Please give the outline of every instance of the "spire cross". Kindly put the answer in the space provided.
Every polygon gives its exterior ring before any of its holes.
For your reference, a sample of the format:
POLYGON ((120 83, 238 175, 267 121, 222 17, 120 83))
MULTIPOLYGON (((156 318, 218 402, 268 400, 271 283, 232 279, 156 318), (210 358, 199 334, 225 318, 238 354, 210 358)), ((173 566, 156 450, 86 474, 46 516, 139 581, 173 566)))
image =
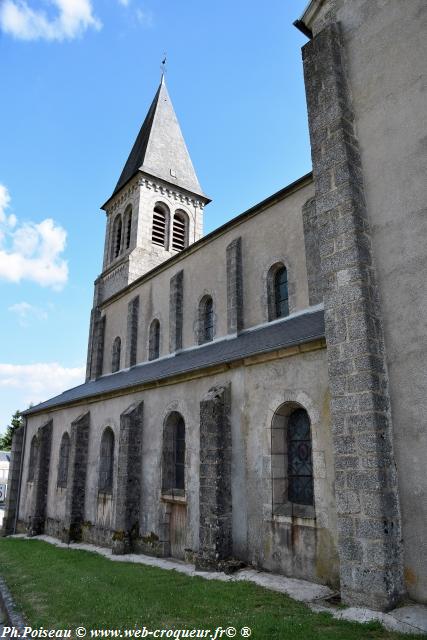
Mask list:
POLYGON ((167 70, 166 66, 167 62, 167 58, 166 51, 163 55, 163 58, 161 62, 161 79, 163 80, 165 74, 167 70))

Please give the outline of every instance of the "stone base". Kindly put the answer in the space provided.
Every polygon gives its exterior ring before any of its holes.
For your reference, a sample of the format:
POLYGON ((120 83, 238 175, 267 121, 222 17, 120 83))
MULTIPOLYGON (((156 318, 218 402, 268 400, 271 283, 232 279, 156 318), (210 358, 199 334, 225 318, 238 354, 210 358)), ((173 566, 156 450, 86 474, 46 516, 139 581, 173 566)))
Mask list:
POLYGON ((170 546, 169 542, 161 541, 151 534, 149 536, 145 536, 136 538, 132 541, 132 547, 135 552, 154 557, 163 558, 170 556, 170 546))
POLYGON ((32 537, 44 534, 45 530, 45 523, 44 518, 37 516, 30 516, 27 533, 28 537, 32 537))
POLYGON ((112 555, 122 555, 127 554, 132 552, 132 542, 129 534, 121 531, 117 531, 113 533, 112 548, 112 555))
POLYGON ((219 566, 219 560, 214 560, 198 555, 195 562, 195 570, 198 571, 217 572, 221 570, 219 566))
POLYGON ((113 539, 114 531, 110 529, 104 528, 93 524, 89 522, 84 522, 81 526, 81 536, 80 540, 82 542, 104 547, 111 548, 113 544, 113 539))

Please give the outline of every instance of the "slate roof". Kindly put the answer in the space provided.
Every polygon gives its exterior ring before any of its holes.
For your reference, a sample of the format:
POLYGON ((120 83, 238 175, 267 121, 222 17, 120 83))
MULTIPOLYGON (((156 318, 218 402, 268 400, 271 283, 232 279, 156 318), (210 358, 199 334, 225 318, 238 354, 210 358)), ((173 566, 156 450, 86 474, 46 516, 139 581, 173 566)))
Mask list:
POLYGON ((127 390, 148 383, 223 363, 230 363, 254 355, 272 351, 285 347, 306 343, 324 337, 324 310, 317 307, 302 314, 288 317, 280 321, 275 321, 254 329, 249 329, 234 337, 216 341, 197 347, 179 352, 173 356, 137 365, 129 369, 103 376, 97 380, 88 382, 64 392, 60 395, 27 410, 23 414, 28 415, 88 398, 119 390, 127 390))
POLYGON ((163 77, 127 160, 111 197, 115 195, 132 178, 140 171, 144 172, 185 189, 200 196, 205 200, 209 201, 202 191, 188 152, 164 79, 163 77))

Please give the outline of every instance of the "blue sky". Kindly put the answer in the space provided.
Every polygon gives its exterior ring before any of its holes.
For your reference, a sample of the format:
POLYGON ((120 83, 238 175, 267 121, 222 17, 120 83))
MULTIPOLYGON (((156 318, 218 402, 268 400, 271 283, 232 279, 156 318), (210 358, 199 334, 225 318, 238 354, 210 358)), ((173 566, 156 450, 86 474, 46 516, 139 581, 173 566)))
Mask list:
POLYGON ((101 269, 105 215, 99 208, 111 193, 159 83, 161 57, 167 52, 167 85, 201 184, 213 201, 205 210, 206 233, 311 170, 300 48, 307 39, 291 25, 305 8, 306 0, 268 0, 264 5, 246 0, 204 2, 192 0, 4 0, 0 6, 0 73, 3 88, 0 104, 0 311, 3 339, 0 354, 0 433, 6 426, 14 410, 45 399, 83 381, 93 282, 101 269))

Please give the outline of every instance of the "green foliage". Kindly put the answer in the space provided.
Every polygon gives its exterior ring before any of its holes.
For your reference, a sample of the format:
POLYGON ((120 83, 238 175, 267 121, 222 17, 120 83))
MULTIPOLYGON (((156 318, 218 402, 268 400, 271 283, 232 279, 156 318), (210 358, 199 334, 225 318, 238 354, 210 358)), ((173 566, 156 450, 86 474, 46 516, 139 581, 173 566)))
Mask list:
POLYGON ((84 627, 88 629, 132 629, 145 627, 149 630, 160 629, 213 629, 232 626, 238 630, 236 637, 240 637, 240 629, 246 625, 252 629, 251 640, 372 640, 376 639, 391 640, 414 638, 385 631, 378 623, 364 625, 334 620, 328 613, 315 614, 305 605, 292 600, 285 595, 264 589, 248 582, 224 582, 188 576, 172 571, 120 561, 115 562, 94 553, 64 548, 57 548, 39 540, 0 538, 0 561, 1 571, 17 603, 33 628, 41 626, 52 629, 84 627))
POLYGON ((2 436, 0 436, 0 450, 6 451, 10 451, 12 446, 12 441, 14 432, 22 425, 23 420, 20 411, 16 410, 12 417, 10 425, 8 425, 5 434, 2 436))

